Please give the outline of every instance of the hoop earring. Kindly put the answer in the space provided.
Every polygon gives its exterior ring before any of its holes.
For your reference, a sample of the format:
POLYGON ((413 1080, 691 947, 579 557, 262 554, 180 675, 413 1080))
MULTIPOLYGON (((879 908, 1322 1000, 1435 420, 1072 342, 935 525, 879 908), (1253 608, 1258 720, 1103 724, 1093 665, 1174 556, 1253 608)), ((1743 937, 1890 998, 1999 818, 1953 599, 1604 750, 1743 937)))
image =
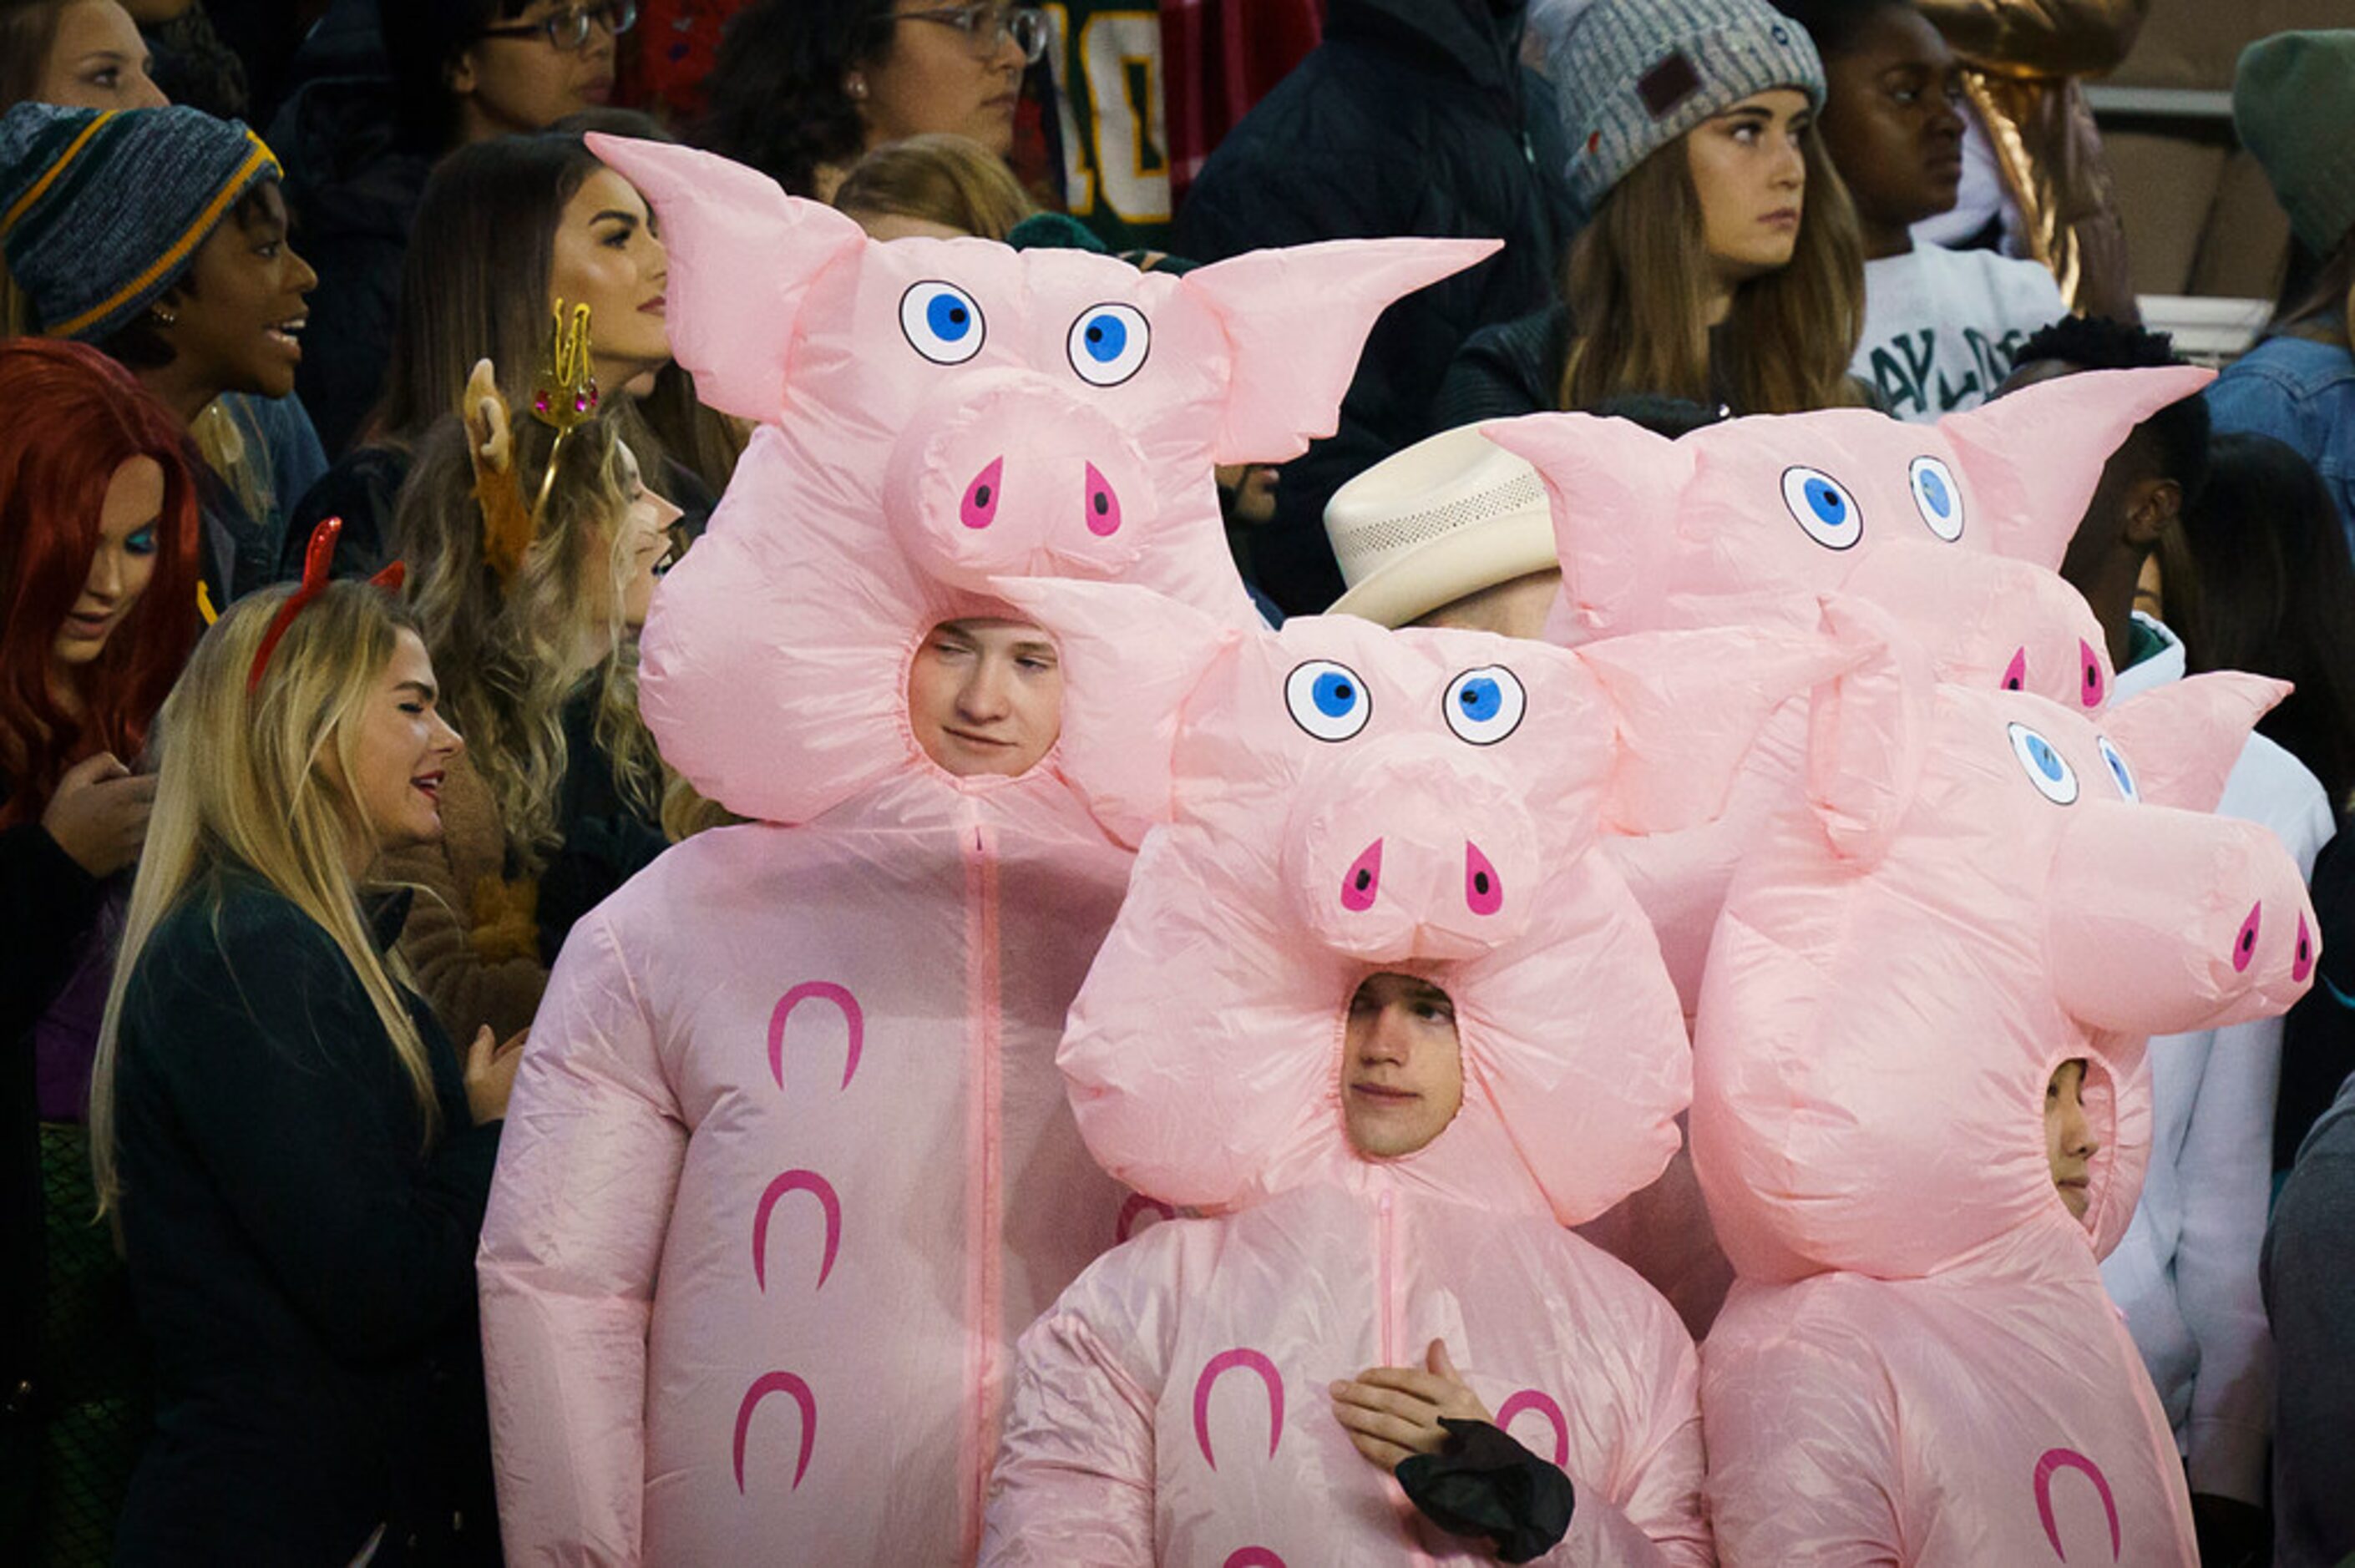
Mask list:
POLYGON ((845 82, 845 90, 848 97, 856 101, 864 101, 868 95, 868 86, 863 75, 854 73, 845 82))

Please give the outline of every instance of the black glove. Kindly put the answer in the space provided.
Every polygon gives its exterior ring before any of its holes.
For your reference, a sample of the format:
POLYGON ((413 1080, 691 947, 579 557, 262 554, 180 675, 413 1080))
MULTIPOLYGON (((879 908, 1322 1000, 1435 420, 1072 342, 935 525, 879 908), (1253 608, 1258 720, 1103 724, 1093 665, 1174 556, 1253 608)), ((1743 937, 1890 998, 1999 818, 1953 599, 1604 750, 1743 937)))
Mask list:
POLYGON ((1397 1465, 1394 1473, 1411 1500, 1428 1519, 1451 1534, 1488 1539, 1502 1562, 1522 1563, 1544 1554, 1561 1540, 1572 1520, 1575 1495, 1569 1477, 1491 1424, 1442 1416, 1441 1424, 1450 1436, 1439 1455, 1413 1455, 1397 1465))

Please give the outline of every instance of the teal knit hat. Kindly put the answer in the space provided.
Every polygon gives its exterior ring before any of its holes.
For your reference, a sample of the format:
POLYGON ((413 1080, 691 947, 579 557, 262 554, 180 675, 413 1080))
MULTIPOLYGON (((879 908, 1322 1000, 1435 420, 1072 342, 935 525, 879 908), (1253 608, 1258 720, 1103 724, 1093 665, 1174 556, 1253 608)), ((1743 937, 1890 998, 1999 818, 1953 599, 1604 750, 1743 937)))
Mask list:
POLYGON ((2287 31, 2251 43, 2239 57, 2232 93, 2233 122, 2238 137, 2261 164, 2300 241, 2319 255, 2333 252, 2355 224, 2355 136, 2349 132, 2348 110, 2355 101, 2355 30, 2287 31))
POLYGON ((1819 110, 1825 95, 1823 67, 1806 29, 1762 0, 1596 0, 1582 8, 1572 2, 1540 7, 1531 24, 1546 31, 1549 68, 1572 153, 1567 170, 1572 195, 1583 216, 1590 217, 1611 189, 1646 156, 1749 95, 1779 88, 1797 89, 1819 110))
POLYGON ((203 242, 256 182, 281 175, 275 155, 243 124, 183 107, 102 111, 27 102, 0 114, 0 250, 43 335, 101 343, 132 322, 182 275, 203 242))

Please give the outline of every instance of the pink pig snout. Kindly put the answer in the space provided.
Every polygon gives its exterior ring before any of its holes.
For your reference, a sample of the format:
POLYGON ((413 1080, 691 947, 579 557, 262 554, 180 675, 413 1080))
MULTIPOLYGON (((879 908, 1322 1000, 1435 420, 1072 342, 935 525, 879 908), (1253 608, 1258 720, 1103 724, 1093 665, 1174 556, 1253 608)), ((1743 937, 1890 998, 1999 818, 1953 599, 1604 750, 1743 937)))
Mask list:
POLYGON ((912 557, 941 580, 983 590, 993 577, 1058 577, 1102 580, 1122 575, 1136 563, 1158 511, 1147 464, 1136 441, 1096 407, 1082 401, 1051 378, 1023 370, 994 370, 958 377, 956 387, 912 414, 890 457, 884 496, 888 522, 912 557))
POLYGON ((1286 831, 1283 874, 1298 916, 1315 938, 1334 950, 1368 962, 1461 959, 1477 956, 1521 934, 1542 873, 1535 823, 1518 792, 1505 777, 1469 759, 1470 748, 1452 740, 1415 736, 1373 746, 1302 781, 1302 801, 1286 831))
POLYGON ((2181 810, 2110 802, 2082 803, 2060 842, 2048 895, 2051 951, 2059 1001, 2071 1015, 2094 1028, 2128 1034, 2172 1033, 2227 1025, 2283 1013, 2308 989, 2318 952, 2318 925, 2295 863, 2275 836, 2256 824, 2181 810))

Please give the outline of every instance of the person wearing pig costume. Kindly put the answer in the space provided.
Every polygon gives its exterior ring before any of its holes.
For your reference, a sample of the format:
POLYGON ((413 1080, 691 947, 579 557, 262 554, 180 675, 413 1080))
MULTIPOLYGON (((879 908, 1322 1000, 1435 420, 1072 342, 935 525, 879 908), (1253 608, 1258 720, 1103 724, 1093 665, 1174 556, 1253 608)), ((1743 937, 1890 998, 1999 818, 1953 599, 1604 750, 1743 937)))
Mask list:
POLYGON ((1090 1151, 1140 1194, 1205 1217, 1165 1219, 1093 1266, 1024 1337, 982 1556, 986 1564, 1345 1565, 1489 1559, 1436 1527, 1352 1443, 1327 1385, 1369 1365, 1426 1362, 1499 1426, 1575 1492, 1566 1526, 1494 1519, 1499 1552, 1553 1563, 1709 1563, 1690 1342, 1667 1304, 1625 1268, 1567 1230, 1653 1178, 1675 1148, 1689 1063, 1679 1012, 1646 926, 1595 844, 1607 835, 1695 821, 1714 809, 1764 715, 1849 656, 1830 641, 1743 630, 1634 638, 1574 652, 1458 630, 1389 631, 1349 617, 1295 619, 1277 633, 1237 633, 1118 585, 1007 585, 1056 632, 1070 659, 1063 766, 1110 819, 1166 822, 1146 841, 1121 913, 1078 997, 1059 1057, 1090 1151), (1452 1001, 1461 1065, 1461 1108, 1426 1142, 1379 1158, 1357 1140, 1354 999, 1369 975, 1412 975, 1452 1001))
POLYGON ((1816 695, 1806 753, 1806 809, 1780 819, 1752 850, 1726 898, 1696 1022, 1691 1149, 1718 1234, 1741 1275, 1703 1349, 1710 1507, 1728 1564, 2198 1563, 2188 1491, 2167 1419, 2096 1267, 2132 1216, 2150 1139, 2145 1036, 2282 1012, 2311 980, 2318 929, 2295 863, 2262 827, 2208 815, 2251 725, 2285 688, 2253 676, 2203 675, 2084 715, 2032 696, 1934 683, 1919 654, 1893 638, 1891 657, 1850 672, 1816 695), (2082 1223, 2057 1189, 2041 1119, 2056 1067, 2082 1058, 2094 1143, 2082 1223))
POLYGON ((1066 1008, 1114 910, 1130 859, 1067 783, 1052 751, 1033 767, 947 765, 954 727, 997 733, 989 715, 911 714, 940 624, 1007 615, 991 577, 1049 571, 1148 583, 1225 626, 1254 620, 1222 544, 1212 462, 1286 454, 1330 422, 1366 330, 1392 298, 1486 254, 1484 244, 1392 240, 1243 258, 1175 279, 1073 252, 1029 255, 967 240, 873 243, 849 220, 708 154, 598 136, 596 150, 651 198, 669 242, 673 340, 708 398, 762 423, 709 532, 660 588, 645 631, 642 702, 666 758, 699 790, 751 821, 684 842, 582 921, 560 955, 520 1069, 478 1262, 503 1530, 510 1563, 962 1563, 975 1555, 1014 1334, 1124 1230, 1124 1193, 1087 1160, 1050 1060, 1066 1008))
MULTIPOLYGON (((2112 451, 2150 411, 2198 389, 2211 372, 2173 368, 2087 374, 2028 390, 1923 427, 1855 409, 1729 419, 1669 441, 1625 420, 1548 413, 1482 427, 1488 440, 1533 463, 1547 490, 1564 578, 1546 635, 1571 645, 1638 630, 1781 621, 1808 615, 1814 594, 1834 592, 1875 605, 1927 650, 1937 677, 1968 685, 2030 691, 2089 713, 2107 701, 2115 676, 2100 621, 2055 570, 2112 451)), ((1805 704, 1795 700, 1765 727, 1722 816, 1689 832, 1612 842, 1606 847, 1654 926, 1689 1019, 1698 1000, 1711 933, 1733 868, 1774 814, 1798 799, 1805 704)), ((1697 1337, 1705 1335, 1732 1276, 1710 1231, 1687 1156, 1680 1155, 1661 1181, 1589 1233, 1667 1293, 1697 1337)))

